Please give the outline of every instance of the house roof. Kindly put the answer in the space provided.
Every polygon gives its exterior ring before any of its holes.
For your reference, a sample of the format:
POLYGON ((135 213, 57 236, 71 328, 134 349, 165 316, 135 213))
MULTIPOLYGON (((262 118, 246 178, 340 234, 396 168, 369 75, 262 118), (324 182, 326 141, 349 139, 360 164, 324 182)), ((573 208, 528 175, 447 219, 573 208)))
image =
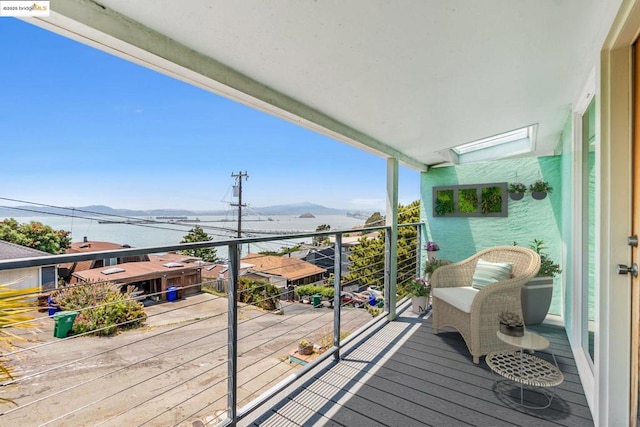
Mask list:
MULTIPOLYGON (((84 241, 72 243, 69 248, 67 248, 66 253, 70 254, 77 253, 85 253, 102 251, 124 249, 130 246, 111 242, 82 240, 84 241)), ((84 261, 80 261, 68 263, 60 264, 60 268, 65 268, 75 272, 89 270, 92 268, 95 262, 94 260, 86 260, 84 261)))
POLYGON ((1 240, 0 241, 0 259, 3 260, 23 258, 42 257, 48 256, 52 256, 52 254, 46 252, 1 240))
MULTIPOLYGON (((202 266, 201 274, 203 278, 213 278, 217 279, 221 273, 225 279, 229 277, 229 264, 212 263, 208 263, 202 266)), ((254 268, 253 264, 241 262, 239 269, 241 274, 249 269, 254 268)))
POLYGON ((73 276, 83 281, 92 282, 98 281, 131 282, 135 279, 143 280, 160 277, 165 274, 181 274, 184 272, 193 272, 198 270, 200 266, 193 264, 180 263, 166 259, 164 260, 157 260, 137 262, 131 262, 74 272, 73 276), (113 269, 120 269, 124 271, 109 274, 105 273, 113 269), (176 265, 172 267, 167 265, 176 265))
POLYGON ((160 263, 173 262, 177 262, 187 264, 200 266, 202 263, 201 258, 197 257, 189 256, 172 252, 162 254, 152 254, 148 255, 150 261, 154 261, 160 263))
POLYGON ((102 251, 122 249, 129 247, 118 243, 99 241, 83 241, 81 242, 76 242, 72 243, 70 247, 66 251, 66 253, 81 253, 102 251))
POLYGON ((274 275, 279 275, 291 280, 295 280, 314 275, 326 273, 326 269, 321 268, 297 258, 293 258, 258 254, 249 254, 241 260, 255 265, 252 270, 274 275))

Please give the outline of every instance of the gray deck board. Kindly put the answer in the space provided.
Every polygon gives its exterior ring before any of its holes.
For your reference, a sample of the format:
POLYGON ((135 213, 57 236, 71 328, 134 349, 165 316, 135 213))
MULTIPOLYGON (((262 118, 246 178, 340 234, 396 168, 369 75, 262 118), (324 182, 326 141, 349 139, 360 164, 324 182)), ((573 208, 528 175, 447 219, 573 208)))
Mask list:
MULTIPOLYGON (((551 408, 540 410, 522 408, 508 396, 498 393, 504 386, 495 382, 501 378, 491 372, 482 358, 479 365, 475 365, 460 335, 452 330, 443 330, 437 335, 433 335, 429 316, 423 319, 404 312, 397 320, 388 324, 367 339, 343 351, 340 362, 328 362, 320 367, 281 400, 273 402, 260 414, 256 414, 249 424, 257 426, 460 426, 594 426, 564 329, 556 326, 540 325, 530 328, 549 339, 552 351, 566 379, 556 389, 551 408)), ((536 352, 539 357, 553 362, 550 352, 536 352)), ((540 399, 531 393, 526 400, 530 403, 540 404, 540 399)))

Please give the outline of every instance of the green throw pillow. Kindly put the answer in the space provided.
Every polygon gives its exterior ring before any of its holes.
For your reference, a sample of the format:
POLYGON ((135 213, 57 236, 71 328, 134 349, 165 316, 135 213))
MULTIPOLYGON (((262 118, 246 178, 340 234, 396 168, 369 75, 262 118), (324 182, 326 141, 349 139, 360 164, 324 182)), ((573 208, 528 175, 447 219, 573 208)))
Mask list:
POLYGON ((481 289, 486 285, 510 278, 513 264, 511 263, 501 263, 489 262, 482 259, 478 259, 472 282, 472 287, 476 289, 481 289))

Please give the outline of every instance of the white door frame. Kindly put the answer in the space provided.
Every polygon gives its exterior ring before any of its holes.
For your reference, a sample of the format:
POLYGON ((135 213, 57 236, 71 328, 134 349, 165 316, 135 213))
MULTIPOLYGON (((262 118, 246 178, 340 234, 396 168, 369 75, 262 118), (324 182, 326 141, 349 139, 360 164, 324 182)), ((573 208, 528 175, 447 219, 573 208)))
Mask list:
POLYGON ((630 382, 630 364, 631 294, 629 277, 618 275, 615 269, 616 264, 628 264, 631 252, 626 241, 631 225, 631 155, 633 131, 632 100, 632 46, 640 29, 640 0, 624 1, 601 51, 600 74, 600 158, 598 179, 600 186, 596 191, 599 196, 598 207, 599 224, 598 237, 599 270, 597 277, 599 288, 597 309, 599 341, 596 346, 595 381, 595 403, 594 422, 600 426, 629 426, 630 382))

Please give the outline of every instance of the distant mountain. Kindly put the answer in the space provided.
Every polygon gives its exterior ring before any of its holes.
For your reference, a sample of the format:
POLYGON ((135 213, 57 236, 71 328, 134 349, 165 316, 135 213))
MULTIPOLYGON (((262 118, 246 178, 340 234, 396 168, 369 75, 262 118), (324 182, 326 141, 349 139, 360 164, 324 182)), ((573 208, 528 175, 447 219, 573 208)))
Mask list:
MULTIPOLYGON (((163 209, 141 210, 117 209, 102 205, 94 205, 79 207, 53 208, 28 205, 23 205, 10 208, 0 208, 0 219, 4 218, 48 215, 70 215, 87 216, 93 214, 109 215, 129 217, 186 216, 224 215, 229 212, 225 210, 213 210, 209 211, 178 209, 163 209)), ((300 215, 306 213, 310 213, 314 215, 346 215, 349 210, 330 208, 308 202, 262 207, 252 207, 250 211, 262 215, 300 215)))
POLYGON ((307 202, 282 205, 278 205, 266 207, 253 208, 251 209, 264 215, 299 215, 309 213, 316 215, 345 215, 349 210, 330 208, 324 206, 307 202))

